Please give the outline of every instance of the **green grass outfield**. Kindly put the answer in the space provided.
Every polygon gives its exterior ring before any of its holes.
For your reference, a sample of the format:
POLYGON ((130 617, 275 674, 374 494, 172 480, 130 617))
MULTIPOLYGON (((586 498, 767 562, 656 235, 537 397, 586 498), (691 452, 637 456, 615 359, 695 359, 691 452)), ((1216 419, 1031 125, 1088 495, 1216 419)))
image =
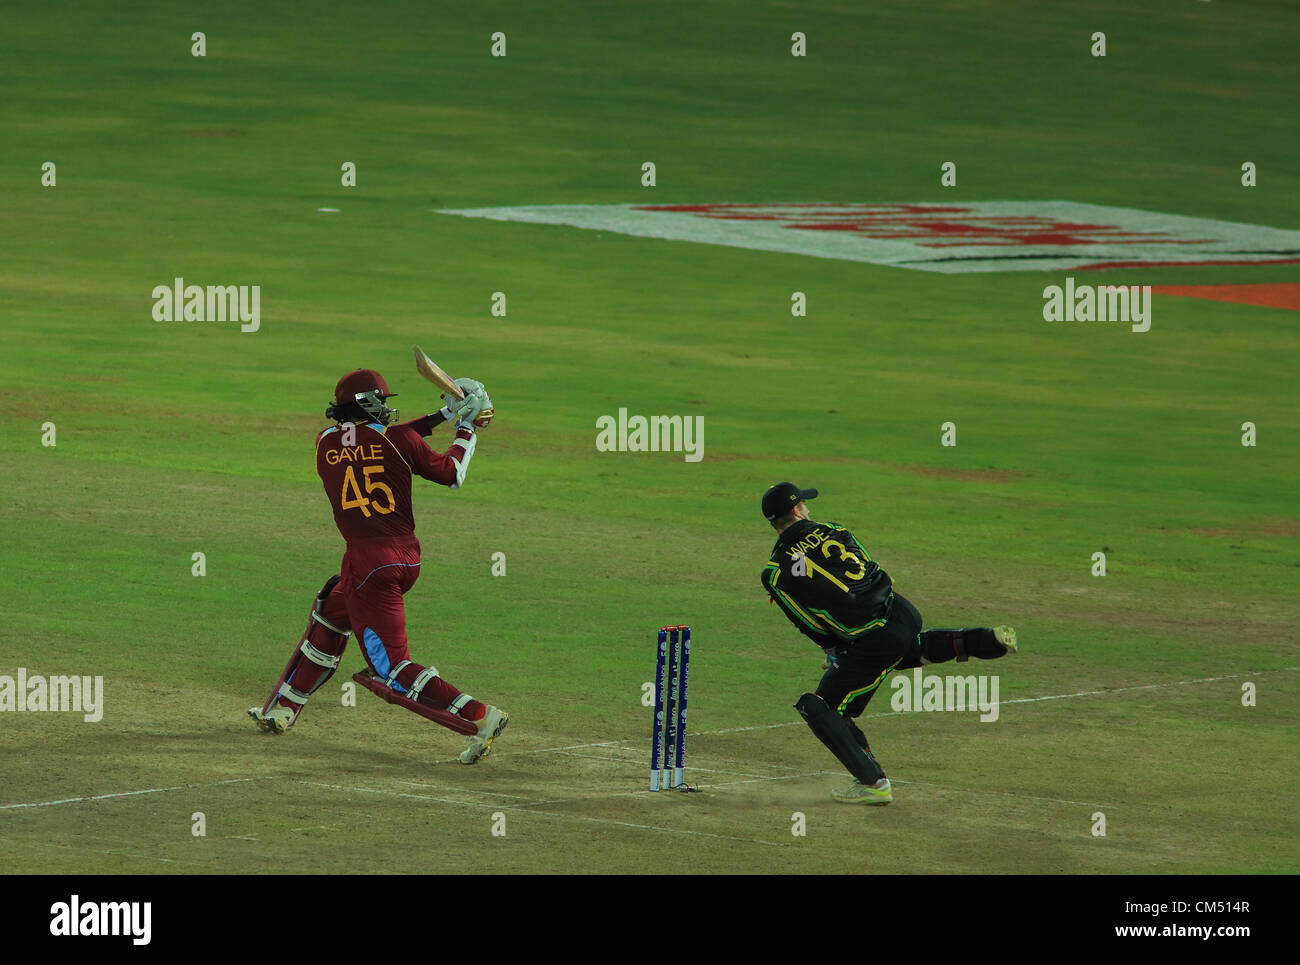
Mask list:
MULTIPOLYGON (((1296 312, 1158 296, 1152 332, 1043 323, 1041 290, 1064 273, 955 275, 435 214, 435 209, 534 204, 1063 199, 1270 225, 1300 227, 1300 141, 1293 120, 1300 16, 1280 3, 989 3, 687 4, 321 3, 277 14, 258 4, 35 4, 0 33, 0 268, 3 629, 0 672, 104 675, 105 716, 0 713, 0 864, 13 873, 426 872, 445 856, 476 872, 1296 872, 1297 536, 1296 312), (366 694, 345 708, 336 685, 363 663, 355 647, 288 736, 262 738, 243 713, 263 701, 341 549, 313 468, 311 440, 336 378, 357 365, 382 371, 408 417, 439 405, 410 362, 415 340, 451 371, 485 380, 498 408, 461 493, 423 485, 415 496, 425 571, 406 604, 414 657, 512 714, 512 726, 482 766, 455 764, 462 740, 366 694), (882 693, 863 723, 898 792, 889 809, 843 807, 827 792, 848 780, 790 706, 818 678, 820 655, 767 604, 757 578, 773 539, 757 508, 763 488, 785 477, 822 489, 813 514, 849 525, 933 626, 1015 623, 1022 654, 970 669, 1000 674, 1002 715, 892 714, 882 693), (646 778, 654 628, 671 621, 694 627, 688 777, 704 794, 649 795, 646 778), (262 285, 262 329, 151 321, 151 289, 180 275, 192 282, 262 285), (594 420, 618 411, 705 416, 705 457, 596 452, 594 420), (1094 29, 1108 32, 1107 58, 1086 55, 1094 29), (942 161, 959 164, 958 188, 938 187, 942 161), (793 290, 809 294, 808 318, 790 318, 793 290), (808 58, 788 55, 793 31, 808 34, 808 58), (1259 165, 1259 188, 1239 186, 1245 160, 1259 165), (487 55, 495 30, 507 33, 508 57, 487 55), (658 164, 658 187, 639 186, 644 160, 658 164), (189 56, 192 31, 207 33, 207 57, 189 56), (492 292, 508 294, 508 317, 489 315, 492 292), (1091 554, 1105 550, 1109 574, 1090 576, 1091 554), (357 164, 357 187, 339 185, 342 162, 357 164), (939 446, 945 421, 958 424, 958 446, 939 446), (1239 444, 1244 421, 1258 425, 1258 447, 1239 444), (44 161, 57 163, 57 187, 39 185, 44 161), (192 553, 206 553, 207 576, 191 576, 192 553)), ((1300 281, 1296 266, 1091 272, 1095 284, 1191 284, 1300 281)))

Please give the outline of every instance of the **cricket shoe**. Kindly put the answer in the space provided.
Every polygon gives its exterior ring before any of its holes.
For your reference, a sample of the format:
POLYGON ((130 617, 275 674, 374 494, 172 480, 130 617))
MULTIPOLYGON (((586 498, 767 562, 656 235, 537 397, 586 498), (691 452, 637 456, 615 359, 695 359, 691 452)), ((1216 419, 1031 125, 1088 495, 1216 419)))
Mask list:
POLYGON ((260 708, 249 708, 248 714, 263 732, 275 735, 283 734, 294 722, 294 714, 290 709, 278 706, 265 715, 260 708))
POLYGON ((1006 648, 1006 653, 1017 653, 1017 636, 1014 628, 1007 626, 999 626, 994 628, 995 639, 1006 648))
POLYGON ((888 779, 883 778, 874 785, 867 785, 855 780, 853 784, 842 790, 835 790, 830 793, 835 800, 846 803, 856 803, 872 805, 887 805, 893 801, 892 787, 888 779))
POLYGON ((459 756, 460 763, 468 765, 475 764, 489 753, 495 740, 505 728, 509 720, 508 715, 494 706, 488 705, 482 719, 477 722, 479 733, 468 738, 468 746, 459 756))

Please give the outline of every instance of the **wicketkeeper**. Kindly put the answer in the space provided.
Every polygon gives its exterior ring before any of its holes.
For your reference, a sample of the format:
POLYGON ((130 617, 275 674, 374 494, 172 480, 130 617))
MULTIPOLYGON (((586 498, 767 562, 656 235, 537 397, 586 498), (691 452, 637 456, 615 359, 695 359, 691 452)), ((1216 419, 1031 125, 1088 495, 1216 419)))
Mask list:
POLYGON ((439 412, 402 423, 391 424, 399 413, 385 404, 393 396, 379 373, 366 369, 349 372, 338 383, 326 416, 336 422, 316 437, 316 467, 346 546, 339 573, 331 577, 314 599, 305 633, 265 706, 247 711, 265 733, 282 734, 293 725, 310 696, 336 672, 348 637, 355 632, 370 672, 360 681, 386 699, 471 737, 459 761, 472 765, 484 757, 507 724, 507 714, 464 693, 439 676, 437 669, 410 660, 402 597, 416 582, 420 569, 420 544, 414 533, 411 488, 413 474, 455 490, 462 487, 476 446, 476 426, 486 425, 494 411, 482 383, 468 379, 455 380, 466 395, 463 402, 443 397, 449 404, 439 412), (455 422, 455 438, 445 453, 436 453, 423 441, 442 422, 455 422))
POLYGON ((825 673, 814 692, 804 694, 794 706, 812 730, 855 778, 853 785, 831 793, 837 801, 883 805, 893 801, 891 785, 871 751, 866 736, 855 722, 890 671, 973 657, 991 660, 1016 651, 1016 633, 1011 627, 922 630, 922 618, 914 606, 893 589, 891 578, 874 562, 849 530, 836 524, 812 522, 806 503, 819 493, 784 481, 769 489, 762 498, 761 511, 779 535, 762 575, 762 585, 792 623, 826 653, 825 673))

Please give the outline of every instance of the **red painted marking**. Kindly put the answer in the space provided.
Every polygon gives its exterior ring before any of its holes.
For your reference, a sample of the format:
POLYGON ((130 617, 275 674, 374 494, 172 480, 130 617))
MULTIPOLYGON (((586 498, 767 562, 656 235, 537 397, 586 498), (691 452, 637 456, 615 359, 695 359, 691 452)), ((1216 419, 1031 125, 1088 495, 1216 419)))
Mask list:
POLYGON ((1075 266, 1072 270, 1093 270, 1123 268, 1203 267, 1208 266, 1242 266, 1272 264, 1300 264, 1300 258, 1280 258, 1264 260, 1217 260, 1178 262, 1156 261, 1126 261, 1106 262, 1075 266))
POLYGON ((784 222, 783 227, 793 230, 857 232, 870 239, 907 240, 924 247, 977 246, 1041 246, 1070 247, 1104 244, 1208 244, 1214 239, 1181 239, 1162 232, 1127 231, 1113 225, 1063 221, 1035 215, 991 216, 960 206, 909 204, 853 205, 804 203, 796 204, 714 204, 637 206, 636 210, 685 213, 715 220, 784 222))
MULTIPOLYGON (((959 204, 896 203, 874 204, 823 202, 793 203, 733 203, 636 206, 635 210, 680 213, 713 220, 771 222, 789 230, 856 233, 865 239, 892 240, 932 249, 985 247, 1007 249, 1030 246, 1081 250, 1091 246, 1194 245, 1225 244, 1221 238, 1183 237, 1164 231, 1128 230, 1113 224, 1078 222, 1038 215, 989 215, 959 204)), ((1151 260, 1136 258, 1077 265, 1072 270, 1175 267, 1244 266, 1267 264, 1300 264, 1300 257, 1252 259, 1226 257, 1209 260, 1151 260)), ((1285 295, 1279 307, 1295 308, 1285 295)))
POLYGON ((1152 286, 1153 293, 1167 294, 1182 297, 1189 297, 1295 310, 1300 311, 1300 283, 1263 283, 1257 284, 1181 286, 1152 286))

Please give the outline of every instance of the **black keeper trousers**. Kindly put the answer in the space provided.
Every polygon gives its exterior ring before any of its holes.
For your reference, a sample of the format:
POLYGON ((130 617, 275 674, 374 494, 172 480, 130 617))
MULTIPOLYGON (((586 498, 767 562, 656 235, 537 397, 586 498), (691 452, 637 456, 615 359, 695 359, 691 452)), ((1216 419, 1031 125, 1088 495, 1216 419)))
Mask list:
POLYGON ((835 664, 823 676, 816 691, 831 709, 850 719, 859 717, 890 671, 896 669, 910 669, 921 665, 921 649, 918 636, 922 628, 922 617, 912 603, 895 592, 885 626, 866 634, 859 641, 841 644, 835 653, 835 664))

